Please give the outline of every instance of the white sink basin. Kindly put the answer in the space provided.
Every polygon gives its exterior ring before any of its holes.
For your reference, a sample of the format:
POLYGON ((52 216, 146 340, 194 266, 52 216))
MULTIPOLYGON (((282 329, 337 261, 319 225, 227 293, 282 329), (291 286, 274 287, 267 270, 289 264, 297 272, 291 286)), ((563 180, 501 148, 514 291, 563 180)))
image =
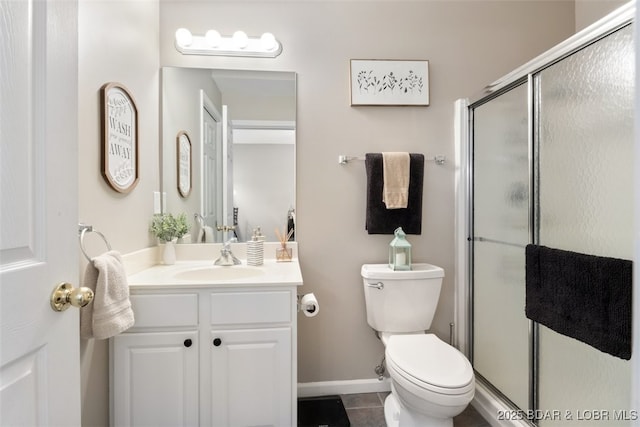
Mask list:
POLYGON ((209 266, 207 267, 195 268, 174 273, 173 277, 178 280, 185 281, 209 281, 213 282, 243 279, 263 275, 264 271, 258 268, 243 266, 209 266))

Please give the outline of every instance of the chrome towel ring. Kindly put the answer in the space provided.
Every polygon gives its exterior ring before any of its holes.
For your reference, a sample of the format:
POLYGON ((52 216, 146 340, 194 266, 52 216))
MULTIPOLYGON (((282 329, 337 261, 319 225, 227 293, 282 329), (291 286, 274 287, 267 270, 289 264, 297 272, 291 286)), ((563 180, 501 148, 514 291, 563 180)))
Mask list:
POLYGON ((84 224, 79 224, 79 238, 80 248, 82 252, 88 261, 91 261, 91 257, 87 253, 84 244, 84 237, 87 232, 91 232, 95 233, 101 237, 104 242, 109 252, 111 250, 111 246, 106 238, 100 231, 94 230, 92 226, 84 224))

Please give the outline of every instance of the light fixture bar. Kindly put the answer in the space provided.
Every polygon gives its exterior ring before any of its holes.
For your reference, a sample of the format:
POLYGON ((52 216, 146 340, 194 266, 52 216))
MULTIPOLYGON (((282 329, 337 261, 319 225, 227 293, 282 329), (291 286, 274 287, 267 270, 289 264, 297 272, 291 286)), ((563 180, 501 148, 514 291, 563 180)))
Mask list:
POLYGON ((244 32, 240 31, 235 32, 232 36, 224 36, 213 30, 208 31, 206 35, 192 35, 188 29, 181 28, 176 31, 175 38, 175 46, 178 51, 185 55, 209 55, 228 56, 257 57, 276 58, 282 51, 282 44, 270 33, 266 33, 259 37, 248 37, 244 32))

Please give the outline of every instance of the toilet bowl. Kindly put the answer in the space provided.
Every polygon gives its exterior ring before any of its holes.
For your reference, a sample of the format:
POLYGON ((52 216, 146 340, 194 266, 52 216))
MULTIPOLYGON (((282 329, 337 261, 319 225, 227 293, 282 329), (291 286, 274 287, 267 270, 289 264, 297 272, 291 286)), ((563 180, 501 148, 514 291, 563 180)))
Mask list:
POLYGON ((453 426, 452 419, 466 408, 474 396, 474 380, 473 369, 469 361, 458 350, 442 341, 432 334, 413 335, 394 335, 387 341, 385 356, 393 387, 392 394, 387 398, 390 402, 385 402, 385 407, 388 426, 441 426, 453 426))
POLYGON ((385 401, 385 417, 388 427, 453 427, 453 417, 463 411, 474 398, 475 380, 472 366, 462 353, 433 334, 424 332, 430 328, 437 305, 444 271, 439 267, 428 264, 414 264, 411 271, 393 271, 385 264, 362 265, 362 273, 368 324, 377 331, 385 347, 385 358, 392 385, 391 393, 385 401))

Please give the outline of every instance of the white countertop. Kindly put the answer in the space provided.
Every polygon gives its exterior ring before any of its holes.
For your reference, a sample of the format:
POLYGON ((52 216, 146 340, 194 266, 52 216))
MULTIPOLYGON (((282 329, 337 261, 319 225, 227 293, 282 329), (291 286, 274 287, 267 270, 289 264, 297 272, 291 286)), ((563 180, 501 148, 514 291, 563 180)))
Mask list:
POLYGON ((129 288, 138 290, 160 288, 179 285, 187 287, 236 287, 259 286, 275 286, 279 285, 288 286, 303 286, 303 279, 298 261, 295 257, 291 262, 277 262, 273 259, 265 259, 263 266, 246 266, 246 260, 242 260, 242 265, 236 266, 214 266, 213 260, 201 261, 178 261, 172 265, 156 265, 128 276, 129 288), (255 269, 255 274, 243 277, 221 280, 181 278, 179 274, 187 271, 207 268, 216 269, 229 269, 240 268, 246 271, 255 269))

